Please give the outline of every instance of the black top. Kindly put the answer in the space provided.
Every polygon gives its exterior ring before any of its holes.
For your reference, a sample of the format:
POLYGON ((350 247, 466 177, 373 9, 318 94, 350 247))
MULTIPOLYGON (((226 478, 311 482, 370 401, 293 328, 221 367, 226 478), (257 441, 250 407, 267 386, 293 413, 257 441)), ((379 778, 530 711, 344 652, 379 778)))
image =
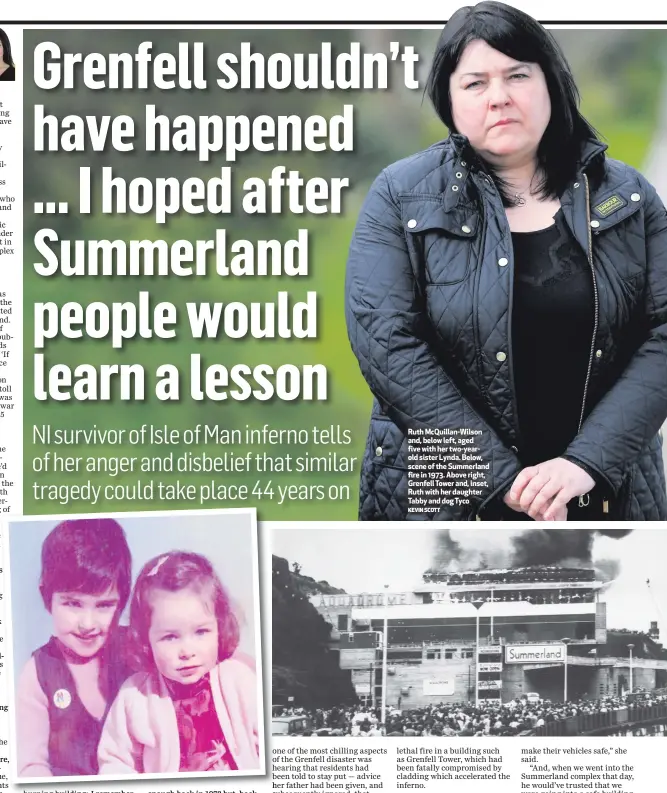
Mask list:
MULTIPOLYGON (((594 317, 594 296, 593 283, 586 255, 571 235, 559 210, 552 226, 533 232, 512 232, 514 256, 514 283, 512 317, 512 349, 521 441, 519 456, 524 466, 534 465, 563 455, 578 431, 590 354, 594 317)), ((589 495, 589 504, 581 508, 577 498, 568 505, 568 520, 602 520, 602 490, 597 486, 589 495)), ((531 520, 527 515, 503 508, 504 518, 514 520, 531 520)))
POLYGON ((589 361, 594 319, 594 299, 593 284, 587 257, 570 234, 559 211, 552 226, 535 232, 512 232, 514 252, 514 284, 512 318, 512 352, 521 439, 519 456, 524 466, 537 464, 562 455, 577 434, 589 361))
MULTIPOLYGON (((76 776, 97 775, 99 770, 97 752, 104 719, 97 719, 89 713, 78 695, 74 679, 67 665, 64 648, 56 638, 52 637, 47 643, 33 653, 38 681, 48 701, 49 729, 49 765, 53 776, 76 776)), ((100 687, 106 698, 108 711, 122 684, 132 671, 124 661, 124 641, 127 629, 118 627, 109 637, 100 655, 100 687)))
POLYGON ((15 68, 14 66, 9 66, 5 71, 0 74, 0 81, 15 81, 16 77, 15 68))

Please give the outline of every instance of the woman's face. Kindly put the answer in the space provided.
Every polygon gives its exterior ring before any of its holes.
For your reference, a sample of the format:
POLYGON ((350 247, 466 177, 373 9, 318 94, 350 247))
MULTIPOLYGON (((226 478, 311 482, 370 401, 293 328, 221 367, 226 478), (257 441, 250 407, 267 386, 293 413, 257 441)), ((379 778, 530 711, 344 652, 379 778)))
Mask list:
POLYGON ((472 147, 493 165, 508 167, 523 165, 535 159, 538 146, 550 119, 551 103, 543 71, 537 64, 518 62, 494 49, 482 40, 474 40, 467 45, 450 80, 450 95, 453 119, 458 132, 467 137, 472 147))

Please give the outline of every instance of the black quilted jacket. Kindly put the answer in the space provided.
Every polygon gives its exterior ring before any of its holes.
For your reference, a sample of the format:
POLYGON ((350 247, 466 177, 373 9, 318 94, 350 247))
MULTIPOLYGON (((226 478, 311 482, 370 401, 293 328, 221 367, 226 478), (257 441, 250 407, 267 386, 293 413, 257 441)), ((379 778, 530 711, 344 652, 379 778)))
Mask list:
MULTIPOLYGON (((364 376, 375 397, 360 483, 360 520, 454 520, 493 519, 501 495, 522 467, 511 353, 511 299, 513 288, 513 257, 510 231, 498 192, 462 136, 456 135, 385 169, 375 181, 363 205, 351 243, 346 280, 346 315, 350 340, 364 376), (468 505, 446 506, 431 514, 408 511, 406 430, 421 428, 482 430, 475 440, 485 461, 491 462, 487 488, 468 505)), ((595 298, 595 325, 587 383, 582 390, 582 425, 565 454, 597 472, 611 493, 609 519, 667 520, 667 502, 659 429, 667 417, 667 214, 653 187, 633 168, 605 156, 605 145, 593 140, 584 145, 577 177, 561 197, 562 211, 570 230, 591 261, 595 298)))

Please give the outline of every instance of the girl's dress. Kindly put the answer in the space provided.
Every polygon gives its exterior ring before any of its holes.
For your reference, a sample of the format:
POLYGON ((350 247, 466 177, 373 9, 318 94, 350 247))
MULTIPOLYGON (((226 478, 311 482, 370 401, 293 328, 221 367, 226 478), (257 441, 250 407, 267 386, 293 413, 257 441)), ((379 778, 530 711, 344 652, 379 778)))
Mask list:
POLYGON ((179 734, 180 756, 180 771, 237 770, 234 760, 230 753, 214 707, 209 674, 191 686, 165 679, 164 681, 175 708, 179 734))
POLYGON ((235 658, 230 658, 216 665, 205 679, 191 686, 174 685, 156 672, 135 674, 124 683, 108 714, 99 744, 99 774, 106 775, 149 773, 173 773, 186 770, 231 771, 260 770, 257 689, 255 673, 247 664, 235 658))

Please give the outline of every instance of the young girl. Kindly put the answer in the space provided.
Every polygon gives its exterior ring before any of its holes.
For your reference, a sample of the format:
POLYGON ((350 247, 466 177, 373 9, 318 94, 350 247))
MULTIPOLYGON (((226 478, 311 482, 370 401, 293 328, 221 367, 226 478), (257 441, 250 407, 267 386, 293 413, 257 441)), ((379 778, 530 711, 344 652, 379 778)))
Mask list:
POLYGON ((135 584, 130 611, 130 629, 141 671, 126 681, 108 714, 99 746, 100 774, 243 770, 259 768, 256 687, 255 673, 247 663, 233 656, 239 640, 238 625, 220 581, 208 560, 199 554, 174 551, 155 558, 144 566, 135 584))
POLYGON ((98 773, 97 748, 104 718, 121 685, 132 671, 123 661, 118 621, 130 595, 131 575, 131 556, 122 527, 112 519, 65 520, 53 529, 44 541, 41 554, 42 566, 39 588, 44 605, 52 617, 53 635, 49 642, 34 652, 22 671, 17 688, 17 752, 19 777, 33 777, 93 775, 98 773))

